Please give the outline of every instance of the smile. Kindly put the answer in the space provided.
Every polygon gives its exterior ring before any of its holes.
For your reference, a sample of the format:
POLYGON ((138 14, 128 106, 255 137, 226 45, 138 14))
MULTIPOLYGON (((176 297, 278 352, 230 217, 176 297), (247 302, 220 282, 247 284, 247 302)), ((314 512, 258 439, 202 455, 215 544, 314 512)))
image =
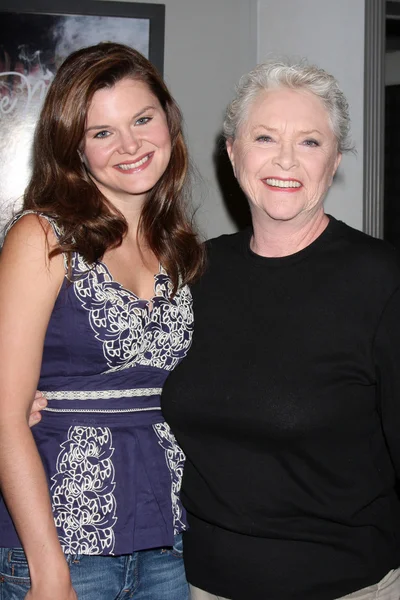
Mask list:
POLYGON ((154 153, 149 153, 136 162, 130 163, 123 163, 116 165, 116 168, 124 171, 128 171, 137 169, 141 167, 147 163, 152 157, 154 153))
POLYGON ((303 185, 298 181, 294 180, 284 180, 272 178, 268 178, 264 180, 262 180, 270 186, 280 188, 299 188, 303 185))

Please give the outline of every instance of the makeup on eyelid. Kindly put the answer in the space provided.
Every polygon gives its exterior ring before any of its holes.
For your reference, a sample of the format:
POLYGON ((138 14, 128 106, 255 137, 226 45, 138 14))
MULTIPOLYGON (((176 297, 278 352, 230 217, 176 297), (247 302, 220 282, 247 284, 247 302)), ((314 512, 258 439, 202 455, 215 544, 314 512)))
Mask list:
POLYGON ((118 207, 122 208, 124 203, 134 201, 139 209, 148 193, 164 174, 171 156, 171 141, 166 116, 161 106, 146 84, 137 80, 126 78, 116 83, 113 87, 101 89, 96 92, 89 108, 82 152, 83 161, 91 178, 103 194, 118 207))
POLYGON ((279 88, 260 92, 248 111, 247 120, 242 121, 234 140, 227 140, 227 149, 237 178, 249 201, 251 212, 254 220, 290 221, 322 209, 322 202, 331 184, 340 160, 340 155, 337 150, 337 142, 331 127, 327 110, 318 97, 306 91, 286 88, 279 88))

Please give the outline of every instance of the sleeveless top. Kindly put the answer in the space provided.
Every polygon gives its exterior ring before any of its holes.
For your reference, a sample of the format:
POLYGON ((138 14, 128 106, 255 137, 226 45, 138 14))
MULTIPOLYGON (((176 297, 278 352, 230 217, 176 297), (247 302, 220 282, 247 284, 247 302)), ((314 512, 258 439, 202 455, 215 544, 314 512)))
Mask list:
MULTIPOLYGON (((114 280, 103 262, 88 265, 80 254, 72 255, 72 278, 66 275, 51 315, 45 339, 41 371, 38 387, 48 399, 48 407, 42 412, 42 420, 32 430, 47 475, 54 518, 62 548, 66 554, 114 555, 127 554, 139 550, 173 545, 174 536, 186 528, 185 514, 179 499, 184 457, 161 413, 160 396, 165 378, 186 354, 191 344, 193 328, 192 298, 188 286, 181 287, 174 298, 170 299, 171 281, 162 266, 155 278, 154 296, 150 303, 137 297, 114 280)), ((0 546, 17 548, 21 545, 2 498, 0 502, 0 546)), ((54 219, 40 214, 49 221, 57 238, 62 233, 54 219)))

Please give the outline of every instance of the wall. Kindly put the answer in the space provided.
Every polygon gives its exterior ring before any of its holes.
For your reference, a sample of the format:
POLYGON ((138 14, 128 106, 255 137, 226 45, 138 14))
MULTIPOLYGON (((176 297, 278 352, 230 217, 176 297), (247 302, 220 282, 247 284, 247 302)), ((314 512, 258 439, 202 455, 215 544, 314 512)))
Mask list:
POLYGON ((364 28, 365 0, 259 0, 258 11, 258 41, 257 58, 260 63, 272 53, 282 53, 292 56, 306 57, 331 73, 337 78, 349 102, 352 122, 352 134, 357 150, 357 156, 344 156, 337 176, 326 201, 326 211, 361 230, 363 223, 363 144, 364 28))
MULTIPOLYGON (((240 0, 163 0, 166 11, 165 78, 184 112, 186 123, 187 137, 192 156, 202 178, 195 187, 195 198, 200 207, 196 217, 206 237, 236 230, 237 222, 232 216, 241 218, 241 200, 234 189, 221 189, 215 162, 216 139, 221 126, 223 112, 232 95, 235 82, 241 75, 274 52, 307 57, 332 73, 337 77, 350 103, 353 136, 357 149, 357 156, 345 156, 326 203, 328 211, 355 227, 362 229, 363 209, 363 100, 364 72, 364 28, 365 0, 240 0)), ((220 169, 230 185, 230 173, 222 163, 220 169)))
POLYGON ((394 52, 387 52, 385 56, 385 85, 396 85, 400 84, 400 51, 396 51, 394 52))
MULTIPOLYGON (((235 205, 228 212, 220 186, 215 162, 216 140, 221 128, 224 110, 233 93, 234 85, 239 77, 256 64, 256 0, 160 0, 166 7, 166 29, 164 74, 166 81, 182 110, 185 118, 187 138, 192 157, 200 175, 195 186, 195 202, 200 205, 196 218, 206 238, 236 230, 236 223, 230 214, 236 214, 235 205)), ((144 0, 153 3, 159 3, 154 0, 144 0)))

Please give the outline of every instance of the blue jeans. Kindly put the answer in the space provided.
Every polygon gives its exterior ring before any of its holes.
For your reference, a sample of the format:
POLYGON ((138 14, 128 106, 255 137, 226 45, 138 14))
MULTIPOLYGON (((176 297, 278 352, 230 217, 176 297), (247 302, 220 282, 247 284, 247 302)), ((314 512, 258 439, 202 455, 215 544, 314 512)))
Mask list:
MULTIPOLYGON (((184 570, 182 547, 182 535, 175 537, 175 545, 171 548, 144 550, 128 555, 114 557, 106 556, 67 555, 73 586, 77 594, 78 600, 139 600, 189 600, 189 589, 184 570)), ((23 550, 0 548, 0 600, 23 600, 30 587, 29 570, 23 550)))

